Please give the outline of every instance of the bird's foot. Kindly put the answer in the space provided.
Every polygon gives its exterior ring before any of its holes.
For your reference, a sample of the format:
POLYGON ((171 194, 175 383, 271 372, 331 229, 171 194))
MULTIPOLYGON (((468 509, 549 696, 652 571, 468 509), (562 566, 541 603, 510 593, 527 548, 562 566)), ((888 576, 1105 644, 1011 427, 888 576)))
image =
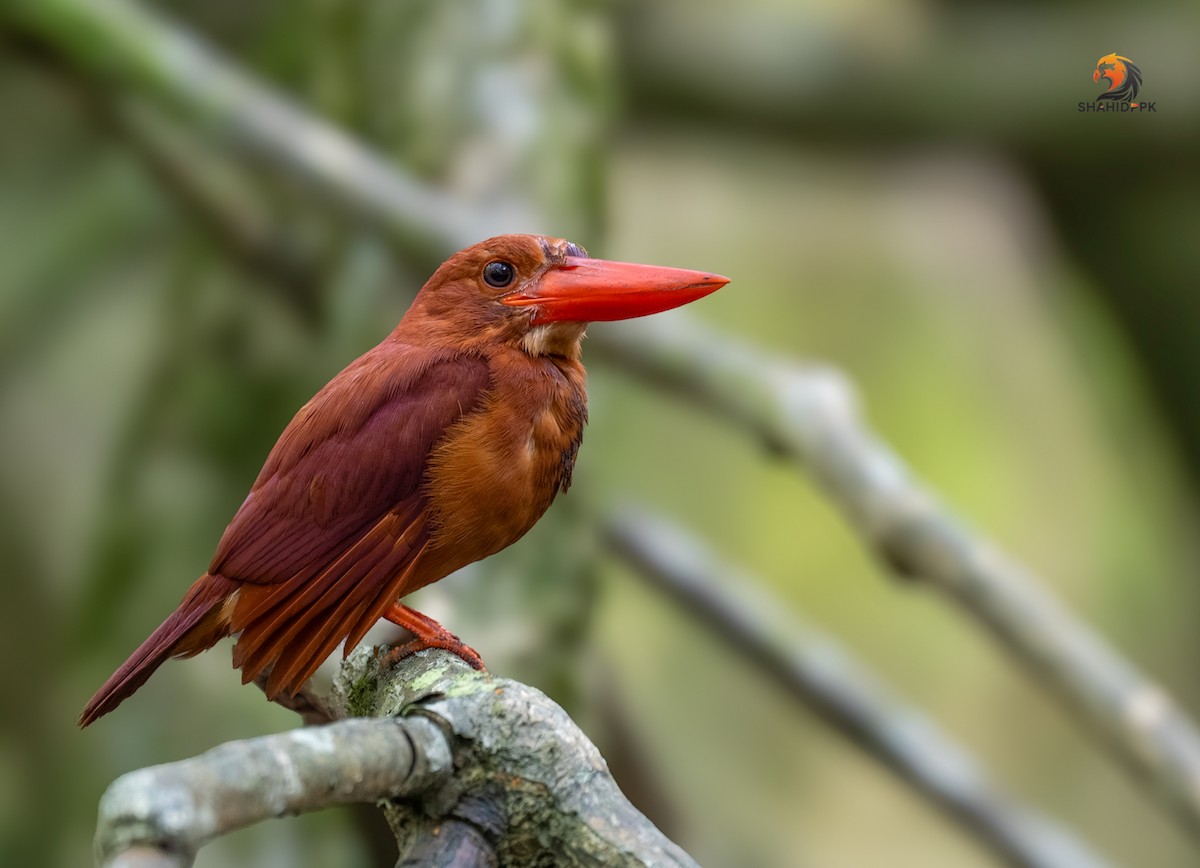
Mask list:
POLYGON ((414 639, 404 645, 392 647, 379 657, 380 670, 385 673, 389 671, 402 660, 420 651, 432 648, 439 648, 453 653, 473 668, 480 671, 486 671, 480 655, 472 648, 451 635, 452 642, 433 642, 420 638, 414 639))
POLYGON ((383 617, 413 634, 414 638, 407 643, 392 648, 380 658, 381 671, 386 672, 402 660, 419 651, 431 648, 440 648, 456 655, 474 669, 481 671, 487 670, 479 654, 435 620, 404 605, 394 603, 383 617))

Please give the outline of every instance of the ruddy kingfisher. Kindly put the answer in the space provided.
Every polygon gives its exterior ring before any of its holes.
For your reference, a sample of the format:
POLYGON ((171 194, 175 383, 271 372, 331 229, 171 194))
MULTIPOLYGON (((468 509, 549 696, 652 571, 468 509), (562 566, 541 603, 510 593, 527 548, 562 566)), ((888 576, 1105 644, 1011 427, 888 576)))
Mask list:
POLYGON ((225 531, 207 571, 192 584, 178 607, 91 697, 78 722, 86 727, 134 693, 167 658, 195 656, 227 636, 238 635, 232 656, 245 684, 267 671, 267 697, 296 693, 340 643, 348 654, 381 617, 407 630, 416 638, 398 650, 400 655, 428 647, 448 648, 479 668, 479 656, 434 620, 400 603, 401 598, 519 540, 569 485, 588 412, 580 344, 589 321, 620 320, 664 311, 704 297, 729 282, 712 273, 591 259, 583 248, 559 238, 504 234, 456 253, 436 270, 390 335, 342 371, 301 408, 280 436, 246 498, 225 531))

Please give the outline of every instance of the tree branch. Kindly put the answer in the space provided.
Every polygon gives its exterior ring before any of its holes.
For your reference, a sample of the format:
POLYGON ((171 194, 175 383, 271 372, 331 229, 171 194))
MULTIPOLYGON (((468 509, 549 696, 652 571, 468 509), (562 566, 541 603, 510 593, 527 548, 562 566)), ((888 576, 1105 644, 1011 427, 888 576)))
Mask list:
POLYGON ((977 762, 917 710, 906 705, 834 641, 795 616, 761 590, 761 583, 724 565, 696 539, 656 517, 628 507, 604 524, 604 537, 614 552, 654 585, 714 629, 718 635, 769 673, 782 687, 951 818, 961 823, 987 848, 1009 864, 1023 868, 1101 868, 1107 863, 1064 829, 1016 803, 994 786, 977 762))
POLYGON ((199 847, 216 837, 262 820, 334 806, 416 795, 445 782, 453 771, 452 755, 443 730, 428 718, 415 717, 396 720, 349 720, 221 745, 197 757, 126 774, 112 784, 101 799, 95 846, 100 865, 123 868, 147 864, 189 866, 199 847))
MULTIPOLYGON (((300 716, 305 726, 314 726, 330 723, 342 717, 335 709, 331 708, 327 700, 314 691, 311 679, 294 696, 280 695, 270 701, 300 716)), ((269 666, 253 680, 254 685, 267 694, 267 684, 272 668, 269 666)))
POLYGON ((1168 696, 1058 602, 1041 583, 960 522, 861 421, 851 385, 831 368, 804 367, 770 357, 678 317, 623 323, 621 329, 597 331, 588 347, 613 365, 691 399, 758 438, 766 448, 810 474, 892 572, 942 592, 982 624, 1089 727, 1188 831, 1200 836, 1200 732, 1168 696))
POLYGON ((374 653, 359 647, 344 664, 336 682, 334 704, 347 714, 429 716, 452 733, 456 772, 454 780, 425 801, 426 813, 386 805, 384 810, 402 842, 429 836, 439 821, 431 814, 474 818, 501 815, 503 830, 495 844, 500 865, 546 864, 640 866, 695 866, 689 855, 665 837, 627 801, 611 777, 598 751, 558 705, 530 686, 471 670, 461 659, 444 652, 421 652, 381 676, 374 653))
POLYGON ((101 800, 96 846, 99 863, 107 868, 187 868, 202 845, 216 837, 261 820, 352 803, 380 801, 400 845, 400 864, 464 865, 587 864, 629 866, 694 866, 694 862, 655 828, 622 796, 599 753, 559 706, 529 686, 474 671, 456 657, 441 651, 421 652, 382 674, 375 651, 362 646, 344 663, 336 680, 332 706, 321 710, 334 716, 366 713, 379 719, 352 718, 255 739, 227 743, 192 759, 133 772, 115 781, 101 800))

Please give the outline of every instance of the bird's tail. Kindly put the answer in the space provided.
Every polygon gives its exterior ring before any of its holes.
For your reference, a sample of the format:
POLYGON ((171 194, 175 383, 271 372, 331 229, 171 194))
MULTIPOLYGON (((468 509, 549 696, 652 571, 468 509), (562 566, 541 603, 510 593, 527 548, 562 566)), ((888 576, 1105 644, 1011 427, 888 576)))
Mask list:
POLYGON ((229 632, 227 622, 223 615, 224 604, 238 588, 238 583, 224 577, 205 574, 194 583, 177 609, 165 620, 109 678, 86 705, 78 720, 79 727, 86 727, 115 708, 144 684, 157 668, 171 656, 191 656, 210 647, 229 632))

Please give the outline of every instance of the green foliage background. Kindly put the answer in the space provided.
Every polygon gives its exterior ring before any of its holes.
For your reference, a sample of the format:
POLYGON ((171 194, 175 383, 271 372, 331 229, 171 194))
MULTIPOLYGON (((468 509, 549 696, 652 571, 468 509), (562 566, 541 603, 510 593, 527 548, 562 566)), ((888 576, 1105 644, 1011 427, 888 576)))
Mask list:
MULTIPOLYGON (((483 203, 518 192, 545 214, 545 225, 510 227, 565 235, 610 258, 712 269, 735 279, 691 314, 783 355, 832 363, 854 377, 873 423, 959 513, 1051 582, 1053 590, 1190 708, 1200 712, 1196 519, 1200 404, 1196 399, 1200 96, 1194 5, 1154 3, 1116 21, 1122 6, 852 2, 556 3, 173 0, 155 5, 266 81, 391 157, 409 173, 483 203), (1155 116, 1080 115, 1095 58, 1115 49, 1139 61, 1155 116)), ((145 159, 119 118, 133 96, 110 92, 13 24, 0 6, 0 511, 0 652, 5 682, 0 752, 0 864, 85 864, 98 794, 117 774, 295 723, 251 688, 239 689, 224 649, 169 666, 119 712, 83 734, 71 722, 88 695, 169 610, 203 567, 273 441, 296 408, 338 369, 389 331, 430 269, 396 255, 383 232, 267 172, 247 171, 177 120, 150 117, 147 127, 252 225, 267 226, 283 269, 240 262, 145 159)), ((513 551, 432 588, 418 603, 462 633, 496 669, 544 688, 569 706, 669 833, 707 866, 969 866, 990 864, 971 842, 597 549, 578 513, 636 499, 672 515, 761 579, 780 600, 837 635, 984 761, 1006 787, 1079 831, 1120 865, 1192 866, 1197 852, 1038 688, 954 613, 918 590, 889 582, 818 493, 722 423, 646 386, 593 366, 591 423, 571 495, 513 551)), ((199 865, 371 865, 369 849, 345 812, 250 829, 204 850, 199 865)))

